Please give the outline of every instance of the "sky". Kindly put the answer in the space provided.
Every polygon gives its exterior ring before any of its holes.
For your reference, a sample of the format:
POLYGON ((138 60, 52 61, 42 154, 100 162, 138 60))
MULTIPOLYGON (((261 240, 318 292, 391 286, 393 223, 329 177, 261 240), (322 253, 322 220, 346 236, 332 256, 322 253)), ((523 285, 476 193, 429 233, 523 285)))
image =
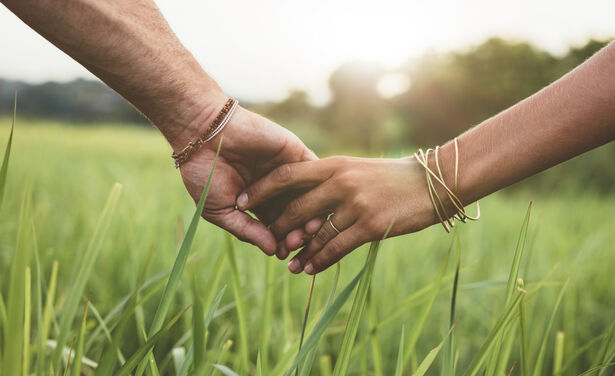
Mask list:
MULTIPOLYGON (((325 103, 329 97, 327 80, 331 72, 345 62, 358 60, 374 62, 392 69, 407 61, 428 51, 444 51, 467 48, 493 36, 519 40, 527 40, 555 54, 564 53, 569 46, 582 45, 590 38, 606 39, 615 37, 615 0, 383 0, 228 0, 218 1, 196 0, 156 0, 157 4, 180 39, 202 65, 218 82, 228 95, 252 101, 281 100, 293 89, 307 90, 313 103, 325 103)), ((94 78, 91 74, 29 28, 5 8, 0 5, 0 77, 34 82, 70 80, 76 78, 94 78)))

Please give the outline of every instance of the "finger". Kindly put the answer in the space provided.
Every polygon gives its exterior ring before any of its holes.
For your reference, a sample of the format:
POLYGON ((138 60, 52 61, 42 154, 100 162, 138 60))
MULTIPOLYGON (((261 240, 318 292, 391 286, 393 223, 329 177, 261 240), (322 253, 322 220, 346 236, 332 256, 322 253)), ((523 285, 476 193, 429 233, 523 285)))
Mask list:
POLYGON ((320 228, 326 219, 326 217, 319 217, 311 220, 306 223, 304 227, 306 233, 309 234, 314 235, 320 228))
POLYGON ((325 216, 312 219, 305 224, 303 229, 297 229, 290 231, 286 237, 286 247, 291 251, 298 249, 308 243, 320 228, 322 224, 326 219, 325 216))
POLYGON ((290 231, 283 242, 285 243, 285 247, 289 250, 295 250, 308 243, 312 236, 311 234, 307 234, 303 229, 297 229, 290 231))
POLYGON ((319 230, 307 246, 291 259, 288 266, 290 271, 294 273, 299 273, 303 270, 306 263, 309 260, 321 250, 326 244, 334 239, 339 235, 338 230, 343 232, 347 228, 353 225, 355 221, 354 215, 344 215, 344 213, 336 213, 328 220, 324 222, 319 230))
POLYGON ((268 199, 288 189, 295 188, 313 187, 329 177, 329 172, 327 167, 331 164, 324 160, 311 161, 285 164, 280 166, 261 179, 251 185, 238 196, 236 203, 241 210, 247 210, 259 205, 268 199))
POLYGON ((277 255, 278 259, 283 260, 287 258, 290 253, 290 250, 286 247, 285 242, 286 241, 280 241, 278 244, 278 246, 276 252, 276 257, 277 255))
POLYGON ((342 259, 346 255, 368 241, 365 237, 364 232, 359 226, 355 225, 342 232, 330 241, 318 252, 310 259, 306 261, 304 269, 307 274, 315 274, 325 270, 330 266, 342 259))
POLYGON ((255 245, 268 255, 273 255, 276 251, 276 241, 271 231, 261 222, 251 217, 247 214, 238 210, 232 209, 218 213, 204 212, 203 217, 207 220, 219 226, 233 234, 239 239, 255 245))
POLYGON ((309 191, 301 196, 290 202, 280 216, 269 226, 273 233, 280 239, 285 236, 294 229, 303 227, 305 223, 313 218, 328 214, 333 210, 330 208, 336 207, 343 194, 332 185, 325 183, 309 191))

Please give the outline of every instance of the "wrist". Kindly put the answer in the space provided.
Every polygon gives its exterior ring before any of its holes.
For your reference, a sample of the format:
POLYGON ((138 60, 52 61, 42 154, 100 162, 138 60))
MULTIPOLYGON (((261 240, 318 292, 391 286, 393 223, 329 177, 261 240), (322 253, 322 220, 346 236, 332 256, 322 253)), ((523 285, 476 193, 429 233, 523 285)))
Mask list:
POLYGON ((218 115, 228 98, 221 90, 213 90, 200 95, 196 98, 189 100, 183 104, 182 109, 178 111, 180 115, 177 118, 169 120, 164 127, 159 127, 161 131, 169 143, 175 153, 184 149, 189 143, 197 140, 218 115))

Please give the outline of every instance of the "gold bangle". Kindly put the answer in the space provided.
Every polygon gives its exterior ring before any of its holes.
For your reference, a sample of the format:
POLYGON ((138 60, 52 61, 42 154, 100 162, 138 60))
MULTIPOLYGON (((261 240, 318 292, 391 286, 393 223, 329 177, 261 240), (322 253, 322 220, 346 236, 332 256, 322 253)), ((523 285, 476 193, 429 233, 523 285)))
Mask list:
MULTIPOLYGON (((440 167, 438 154, 439 146, 436 146, 435 150, 429 148, 425 153, 421 148, 413 155, 425 170, 429 196, 438 219, 448 233, 455 225, 455 219, 465 222, 468 220, 477 221, 480 217, 480 207, 478 201, 476 202, 477 212, 476 216, 471 216, 466 212, 463 204, 457 196, 446 184, 440 167), (456 211, 452 216, 449 216, 444 204, 437 192, 433 179, 443 187, 449 199, 452 203, 456 211), (432 151, 434 153, 435 163, 438 174, 434 173, 429 167, 429 156, 432 151)), ((457 137, 454 140, 455 158, 454 190, 457 191, 457 187, 459 166, 459 150, 457 137)))
POLYGON ((207 142, 214 138, 228 123, 238 105, 238 101, 232 98, 230 98, 210 125, 202 136, 195 141, 190 142, 185 148, 178 152, 174 152, 171 156, 174 160, 175 167, 178 168, 184 163, 207 142))

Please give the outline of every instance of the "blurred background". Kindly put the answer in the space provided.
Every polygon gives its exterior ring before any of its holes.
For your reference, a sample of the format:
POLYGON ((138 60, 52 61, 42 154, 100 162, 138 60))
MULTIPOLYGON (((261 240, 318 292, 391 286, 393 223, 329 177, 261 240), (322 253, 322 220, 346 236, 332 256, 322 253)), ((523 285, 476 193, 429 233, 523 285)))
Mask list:
MULTIPOLYGON (((320 155, 345 154, 373 156, 410 153, 418 146, 432 146, 447 140, 546 86, 591 56, 615 36, 615 26, 610 15, 615 14, 615 3, 609 0, 569 1, 460 1, 444 0, 425 2, 393 1, 315 1, 305 2, 270 0, 254 2, 229 1, 215 2, 158 0, 158 5, 180 38, 229 95, 239 98, 244 105, 276 121, 293 131, 320 155)), ((19 115, 25 117, 58 120, 80 126, 109 122, 148 126, 147 120, 89 73, 26 26, 6 9, 1 9, 0 24, 4 51, 0 64, 0 115, 12 112, 12 96, 15 88, 20 87, 19 115)), ((565 177, 565 186, 590 186, 601 192, 609 191, 615 181, 615 169, 608 168, 615 155, 615 147, 606 148, 533 180, 532 184, 547 189, 565 177)))
MULTIPOLYGON (((446 141, 552 83, 615 38, 615 0, 547 0, 313 1, 281 0, 243 1, 157 0, 158 5, 181 40, 230 97, 289 128, 320 156, 340 155, 400 157, 446 141)), ((0 224, 0 297, 7 296, 10 263, 16 249, 22 200, 32 190, 32 248, 40 250, 41 274, 47 282, 54 261, 59 261, 58 307, 65 301, 78 262, 95 230, 107 193, 116 181, 124 186, 121 199, 86 289, 93 293, 90 305, 106 315, 136 286, 136 272, 153 251, 151 274, 165 272, 172 264, 194 206, 169 158, 171 150, 154 127, 118 95, 0 6, 0 153, 4 150, 10 130, 14 90, 19 89, 16 127, 0 224)), ((528 299, 529 351, 533 358, 546 337, 549 341, 544 368, 552 368, 555 331, 565 333, 565 360, 570 374, 577 374, 600 362, 597 341, 613 323, 614 221, 604 215, 615 212, 615 143, 611 143, 482 200, 482 220, 459 228, 462 247, 457 334, 461 366, 470 362, 503 307, 502 297, 524 214, 530 199, 534 204, 520 275, 536 299, 528 299), (551 331, 545 328, 564 280, 572 280, 551 331)), ((434 226, 421 232, 384 241, 376 268, 366 318, 359 335, 362 344, 361 365, 378 338, 383 349, 374 352, 368 366, 376 368, 378 353, 386 360, 382 374, 393 374, 401 329, 414 327, 427 299, 412 301, 412 297, 432 283, 446 256, 450 241, 440 227, 434 226), (385 321, 378 334, 372 328, 385 321)), ((300 334, 309 276, 288 274, 285 262, 265 257, 251 245, 237 242, 239 275, 249 306, 246 318, 251 360, 261 353, 266 369, 291 355, 300 334)), ((234 303, 227 266, 219 267, 229 243, 221 230, 202 220, 186 273, 213 292, 219 284, 229 286, 222 303, 226 307, 234 303)), ((435 303, 416 346, 414 363, 435 346, 449 329, 449 281, 435 303)), ((239 339, 235 309, 224 308, 210 334, 212 360, 227 341, 239 339)), ((171 369, 171 350, 184 346, 191 323, 187 317, 159 345, 156 354, 171 369)), ((122 347, 128 355, 142 342, 141 329, 154 315, 159 295, 154 291, 122 347)), ((320 355, 336 358, 350 304, 346 304, 321 345, 320 355)), ((345 286, 365 262, 366 246, 344 258, 339 286, 345 286)), ((323 307, 333 279, 333 269, 318 276, 313 313, 323 307)), ((195 301, 188 283, 183 283, 171 310, 175 312, 195 301)), ((96 360, 107 339, 92 335, 88 356, 96 360)), ((515 347, 508 365, 518 361, 515 347)), ((229 355, 227 365, 241 358, 229 355)), ((451 255, 448 272, 455 266, 451 255)))
MULTIPOLYGON (((239 98, 244 105, 278 122, 294 132, 319 155, 344 154, 377 156, 410 153, 418 146, 432 146, 447 140, 539 90, 575 67, 608 43, 615 35, 615 25, 609 15, 615 14, 615 3, 609 0, 571 1, 460 1, 444 0, 425 2, 395 1, 311 1, 307 3, 273 0, 250 2, 233 1, 215 2, 158 0, 158 5, 180 38, 229 95, 239 98)), ((89 73, 26 26, 5 9, 0 12, 0 31, 5 52, 0 60, 0 114, 12 112, 12 97, 15 86, 20 88, 19 114, 23 117, 57 120, 83 126, 104 122, 125 123, 148 126, 147 120, 89 73)), ((547 189, 562 178, 575 177, 563 185, 589 185, 601 192, 608 191, 615 180, 615 170, 607 167, 615 155, 615 147, 606 147, 579 162, 572 162, 552 173, 533 180, 533 184, 547 189)))

